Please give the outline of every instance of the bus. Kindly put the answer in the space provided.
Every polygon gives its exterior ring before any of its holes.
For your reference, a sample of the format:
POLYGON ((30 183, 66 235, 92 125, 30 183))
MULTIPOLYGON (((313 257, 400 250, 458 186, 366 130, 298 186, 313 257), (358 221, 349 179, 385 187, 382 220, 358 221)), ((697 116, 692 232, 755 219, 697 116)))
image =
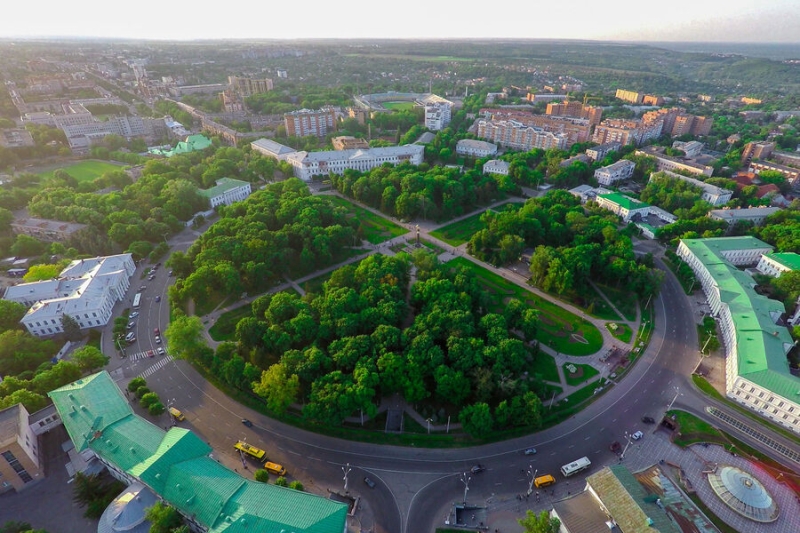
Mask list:
POLYGON ((268 461, 264 465, 265 470, 275 475, 282 476, 286 475, 287 471, 282 465, 268 461))
POLYGON ((132 307, 135 309, 138 309, 140 305, 141 295, 141 293, 136 293, 135 297, 134 298, 132 307))
POLYGON ((564 476, 567 477, 589 468, 591 466, 591 462, 587 457, 583 457, 561 467, 561 471, 564 476))
POLYGON ((247 455, 254 458, 259 461, 263 460, 266 454, 264 450, 257 448, 239 440, 234 446, 234 448, 247 455))

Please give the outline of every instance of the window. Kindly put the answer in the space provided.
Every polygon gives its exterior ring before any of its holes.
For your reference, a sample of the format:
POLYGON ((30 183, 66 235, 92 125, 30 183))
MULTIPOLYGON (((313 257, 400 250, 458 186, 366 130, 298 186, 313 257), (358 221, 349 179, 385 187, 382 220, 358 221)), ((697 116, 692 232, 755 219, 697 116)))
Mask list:
POLYGON ((2 455, 9 464, 15 471, 25 484, 32 481, 32 479, 25 469, 19 462, 12 452, 7 451, 2 453, 2 455))
POLYGON ((764 392, 763 391, 758 394, 759 398, 763 398, 764 396, 764 392))

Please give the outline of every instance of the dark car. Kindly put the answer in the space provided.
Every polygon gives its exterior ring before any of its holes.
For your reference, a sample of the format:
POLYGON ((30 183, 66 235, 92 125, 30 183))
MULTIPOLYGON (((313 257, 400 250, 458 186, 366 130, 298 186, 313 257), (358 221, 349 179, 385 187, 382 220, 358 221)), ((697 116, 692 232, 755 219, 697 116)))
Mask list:
POLYGON ((471 473, 473 474, 477 474, 482 472, 486 470, 485 466, 481 464, 477 464, 471 468, 471 473))
POLYGON ((364 477, 364 483, 370 488, 374 489, 376 485, 375 482, 368 477, 364 477))
POLYGON ((525 450, 524 451, 524 455, 535 455, 537 452, 535 448, 529 448, 525 450))
POLYGON ((614 453, 620 453, 622 449, 620 442, 616 441, 614 441, 609 447, 610 451, 614 453))
POLYGON ((242 424, 243 424, 247 427, 249 427, 249 428, 253 426, 252 422, 248 419, 247 420, 246 418, 241 420, 242 424))
POLYGON ((160 296, 156 296, 155 300, 156 302, 160 302, 161 301, 161 297, 160 296))
POLYGON ((655 422, 654 418, 647 416, 645 416, 641 418, 641 420, 642 422, 648 424, 654 424, 655 422))

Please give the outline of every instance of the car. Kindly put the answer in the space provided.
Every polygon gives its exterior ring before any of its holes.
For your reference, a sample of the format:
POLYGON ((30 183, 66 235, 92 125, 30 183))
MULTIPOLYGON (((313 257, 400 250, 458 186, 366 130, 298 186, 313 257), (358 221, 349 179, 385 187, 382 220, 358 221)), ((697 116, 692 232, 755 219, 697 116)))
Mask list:
POLYGON ((655 421, 652 417, 646 416, 645 416, 641 418, 641 421, 646 424, 654 424, 655 422, 655 421))
POLYGON ((152 275, 147 278, 149 282, 150 281, 153 281, 155 277, 155 276, 152 275))
POLYGON ((132 319, 133 319, 139 316, 139 312, 137 311, 133 311, 135 312, 130 313, 129 318, 132 319))
POLYGON ((537 452, 538 451, 534 448, 529 448, 525 450, 524 451, 524 455, 535 455, 537 452))
POLYGON ((482 472, 486 470, 485 466, 481 464, 478 464, 474 466, 470 470, 472 474, 477 474, 482 472))
POLYGON ((169 277, 173 276, 174 271, 172 270, 171 269, 168 273, 168 276, 171 276, 169 277))
POLYGON ((148 350, 146 353, 147 357, 149 357, 151 358, 155 356, 155 354, 153 350, 148 350))
POLYGON ((160 335, 160 329, 158 328, 154 328, 154 335, 160 335))
POLYGON ((640 440, 644 435, 642 431, 637 431, 631 435, 631 438, 634 440, 640 440))
POLYGON ((135 323, 136 322, 132 321, 128 323, 126 327, 128 329, 133 329, 131 328, 135 327, 135 323))
POLYGON ((161 296, 156 296, 155 300, 156 302, 160 302, 161 300, 161 296))
POLYGON ((157 350, 158 355, 165 355, 165 351, 163 347, 158 347, 157 350))
POLYGON ((156 335, 154 340, 155 340, 156 343, 159 344, 161 343, 161 337, 157 335, 156 335))
POLYGON ((161 266, 163 264, 159 261, 159 263, 158 261, 154 268, 157 268, 161 266))
POLYGON ((249 419, 243 418, 241 421, 246 427, 251 428, 253 425, 251 421, 249 419))
POLYGON ((621 443, 617 441, 613 441, 609 447, 610 451, 617 454, 621 452, 622 448, 621 443))
POLYGON ((147 287, 144 285, 142 285, 139 289, 139 291, 143 291, 146 290, 147 287))
POLYGON ((374 489, 376 485, 375 482, 368 477, 364 477, 364 482, 369 488, 374 489))

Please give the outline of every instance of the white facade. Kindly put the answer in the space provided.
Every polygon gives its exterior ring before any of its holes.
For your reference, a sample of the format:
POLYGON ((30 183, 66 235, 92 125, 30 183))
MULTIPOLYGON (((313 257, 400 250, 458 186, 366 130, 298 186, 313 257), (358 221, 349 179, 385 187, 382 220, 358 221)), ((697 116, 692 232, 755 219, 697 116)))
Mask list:
POLYGON ((448 126, 451 120, 451 113, 452 103, 445 101, 425 104, 425 127, 432 131, 438 131, 443 129, 448 126))
POLYGON ((599 207, 611 211, 621 217, 624 223, 629 222, 632 217, 638 214, 645 218, 649 214, 651 206, 647 204, 626 196, 616 193, 599 195, 595 198, 599 207))
POLYGON ((262 138, 255 141, 251 142, 251 148, 256 151, 268 157, 271 157, 279 161, 284 161, 291 154, 296 153, 295 149, 265 138, 262 138))
POLYGON ((621 148, 621 144, 618 142, 611 142, 589 148, 584 152, 588 157, 594 161, 599 161, 606 157, 610 151, 617 151, 621 148))
POLYGON ((245 200, 252 193, 251 184, 248 182, 227 178, 222 178, 216 181, 216 186, 206 190, 198 191, 204 196, 208 198, 212 209, 220 205, 230 205, 236 202, 245 200))
POLYGON ((136 269, 131 254, 119 255, 74 261, 62 271, 58 279, 29 283, 25 283, 10 287, 6 290, 5 299, 18 302, 31 307, 21 321, 31 334, 39 337, 52 335, 63 331, 61 320, 63 315, 67 314, 76 320, 82 329, 101 327, 108 323, 115 303, 123 299, 130 285, 130 278, 136 269))
POLYGON ((792 265, 800 263, 800 255, 788 252, 787 253, 771 254, 763 254, 755 268, 762 274, 777 278, 783 273, 795 270, 792 265))
POLYGON ((594 176, 598 181, 599 184, 608 186, 618 181, 629 179, 633 174, 633 172, 636 164, 631 161, 623 159, 605 167, 600 168, 595 171, 594 176))
POLYGON ((730 225, 740 220, 745 221, 750 221, 755 225, 759 225, 763 222, 765 218, 781 209, 777 207, 757 207, 755 208, 725 209, 711 210, 708 214, 709 217, 719 220, 724 220, 730 225))
POLYGON ((500 160, 493 159, 488 161, 484 164, 482 169, 483 173, 487 174, 491 174, 508 175, 510 166, 508 162, 500 160))
POLYGON ((545 150, 553 148, 566 149, 569 138, 566 133, 554 133, 532 126, 527 126, 518 121, 510 120, 504 121, 478 120, 474 127, 477 132, 477 136, 491 141, 503 146, 518 150, 530 151, 534 148, 540 148, 545 150))
POLYGON ((345 170, 350 169, 366 172, 385 163, 396 165, 403 163, 418 165, 424 161, 424 146, 418 145, 406 145, 404 146, 334 151, 312 152, 299 151, 287 156, 286 161, 292 165, 296 177, 308 181, 315 175, 342 174, 345 170))
POLYGON ((464 155, 478 158, 482 157, 493 156, 497 154, 497 145, 484 141, 469 139, 458 140, 456 147, 456 153, 459 155, 464 155))
MULTIPOLYGON (((671 178, 682 180, 702 189, 702 193, 701 198, 714 206, 724 205, 730 201, 732 197, 733 191, 720 187, 678 174, 667 171, 660 171, 665 175, 671 178)), ((650 177, 652 178, 657 173, 653 173, 650 177)))

